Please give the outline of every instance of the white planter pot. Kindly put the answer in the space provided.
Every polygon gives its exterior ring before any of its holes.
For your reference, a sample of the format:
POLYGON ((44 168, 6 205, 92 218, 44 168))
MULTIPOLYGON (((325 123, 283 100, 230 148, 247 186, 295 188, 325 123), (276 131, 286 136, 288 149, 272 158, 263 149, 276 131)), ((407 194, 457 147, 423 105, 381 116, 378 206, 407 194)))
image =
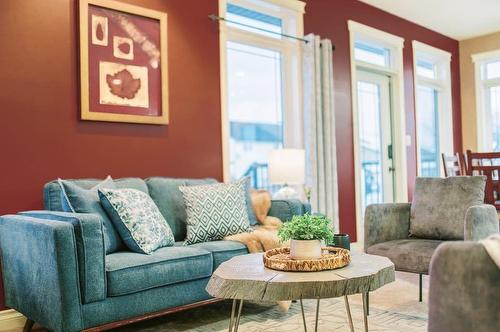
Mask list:
POLYGON ((291 258, 296 260, 313 259, 317 259, 321 257, 321 240, 293 240, 293 238, 290 242, 290 254, 291 258))

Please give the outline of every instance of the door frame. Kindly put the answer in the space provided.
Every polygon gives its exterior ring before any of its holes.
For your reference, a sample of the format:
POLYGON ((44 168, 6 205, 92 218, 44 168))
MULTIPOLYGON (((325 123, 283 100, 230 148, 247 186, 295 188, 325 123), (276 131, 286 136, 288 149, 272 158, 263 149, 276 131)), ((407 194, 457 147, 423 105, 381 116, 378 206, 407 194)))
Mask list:
POLYGON ((391 89, 390 94, 393 119, 393 150, 394 156, 393 163, 395 168, 394 181, 394 202, 408 202, 407 167, 407 145, 411 144, 406 135, 404 91, 403 53, 404 39, 380 30, 349 20, 348 27, 350 39, 351 86, 353 130, 355 184, 356 218, 356 223, 357 241, 364 242, 364 216, 362 215, 361 180, 361 175, 358 133, 359 127, 357 105, 357 69, 364 69, 389 76, 391 81, 391 89), (391 63, 390 67, 383 67, 370 64, 355 60, 354 56, 355 42, 358 37, 381 44, 390 49, 391 57, 391 63))

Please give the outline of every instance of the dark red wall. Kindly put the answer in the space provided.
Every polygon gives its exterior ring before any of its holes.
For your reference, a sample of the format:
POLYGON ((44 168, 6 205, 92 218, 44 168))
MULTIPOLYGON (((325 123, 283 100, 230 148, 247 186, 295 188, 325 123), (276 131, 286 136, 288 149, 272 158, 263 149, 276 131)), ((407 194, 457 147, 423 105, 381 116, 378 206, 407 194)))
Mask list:
POLYGON ((304 19, 305 33, 313 33, 332 40, 336 47, 333 57, 335 111, 338 165, 340 227, 342 232, 348 232, 352 238, 356 238, 355 186, 354 181, 353 129, 352 118, 349 36, 347 21, 352 20, 384 31, 401 37, 405 39, 403 52, 404 64, 406 127, 407 134, 412 136, 412 145, 407 150, 408 178, 408 190, 410 199, 413 189, 416 175, 415 116, 412 40, 416 40, 447 51, 452 54, 451 74, 452 80, 452 92, 454 145, 455 151, 462 151, 459 63, 458 42, 455 40, 355 0, 307 0, 306 11, 304 19))
MULTIPOLYGON (((159 175, 179 177, 209 177, 222 178, 219 72, 219 42, 217 26, 206 17, 210 14, 218 12, 218 0, 203 1, 191 0, 139 0, 127 2, 168 13, 168 43, 170 124, 166 126, 79 121, 78 68, 77 2, 73 0, 1 0, 0 5, 0 106, 1 113, 0 124, 0 215, 25 210, 42 208, 42 187, 44 183, 58 177, 67 178, 95 177, 102 178, 109 174, 114 177, 159 175)), ((0 299, 0 309, 4 300, 0 299)))

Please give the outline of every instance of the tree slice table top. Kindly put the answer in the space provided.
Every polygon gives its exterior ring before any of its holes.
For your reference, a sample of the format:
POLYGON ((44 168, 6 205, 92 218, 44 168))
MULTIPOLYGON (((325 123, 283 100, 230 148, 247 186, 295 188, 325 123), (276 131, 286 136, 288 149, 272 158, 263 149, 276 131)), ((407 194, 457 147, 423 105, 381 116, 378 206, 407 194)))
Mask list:
POLYGON ((395 272, 394 265, 387 257, 351 252, 352 262, 347 266, 339 269, 316 272, 288 272, 269 269, 264 266, 262 253, 242 255, 234 257, 220 265, 213 274, 206 288, 207 292, 212 296, 217 298, 262 301, 275 301, 305 299, 331 298, 360 293, 367 293, 395 280, 395 272))

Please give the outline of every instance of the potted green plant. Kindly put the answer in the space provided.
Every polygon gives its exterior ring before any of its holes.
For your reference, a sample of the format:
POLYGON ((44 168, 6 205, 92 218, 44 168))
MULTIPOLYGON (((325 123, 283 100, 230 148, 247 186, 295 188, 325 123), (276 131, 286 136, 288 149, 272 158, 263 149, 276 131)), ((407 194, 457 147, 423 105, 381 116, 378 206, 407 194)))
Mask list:
POLYGON ((278 235, 282 243, 283 242, 290 240, 290 255, 292 259, 316 259, 321 257, 321 252, 322 240, 325 243, 331 243, 333 239, 333 226, 329 219, 320 215, 305 214, 301 216, 297 215, 293 216, 291 221, 285 223, 278 232, 278 235))

